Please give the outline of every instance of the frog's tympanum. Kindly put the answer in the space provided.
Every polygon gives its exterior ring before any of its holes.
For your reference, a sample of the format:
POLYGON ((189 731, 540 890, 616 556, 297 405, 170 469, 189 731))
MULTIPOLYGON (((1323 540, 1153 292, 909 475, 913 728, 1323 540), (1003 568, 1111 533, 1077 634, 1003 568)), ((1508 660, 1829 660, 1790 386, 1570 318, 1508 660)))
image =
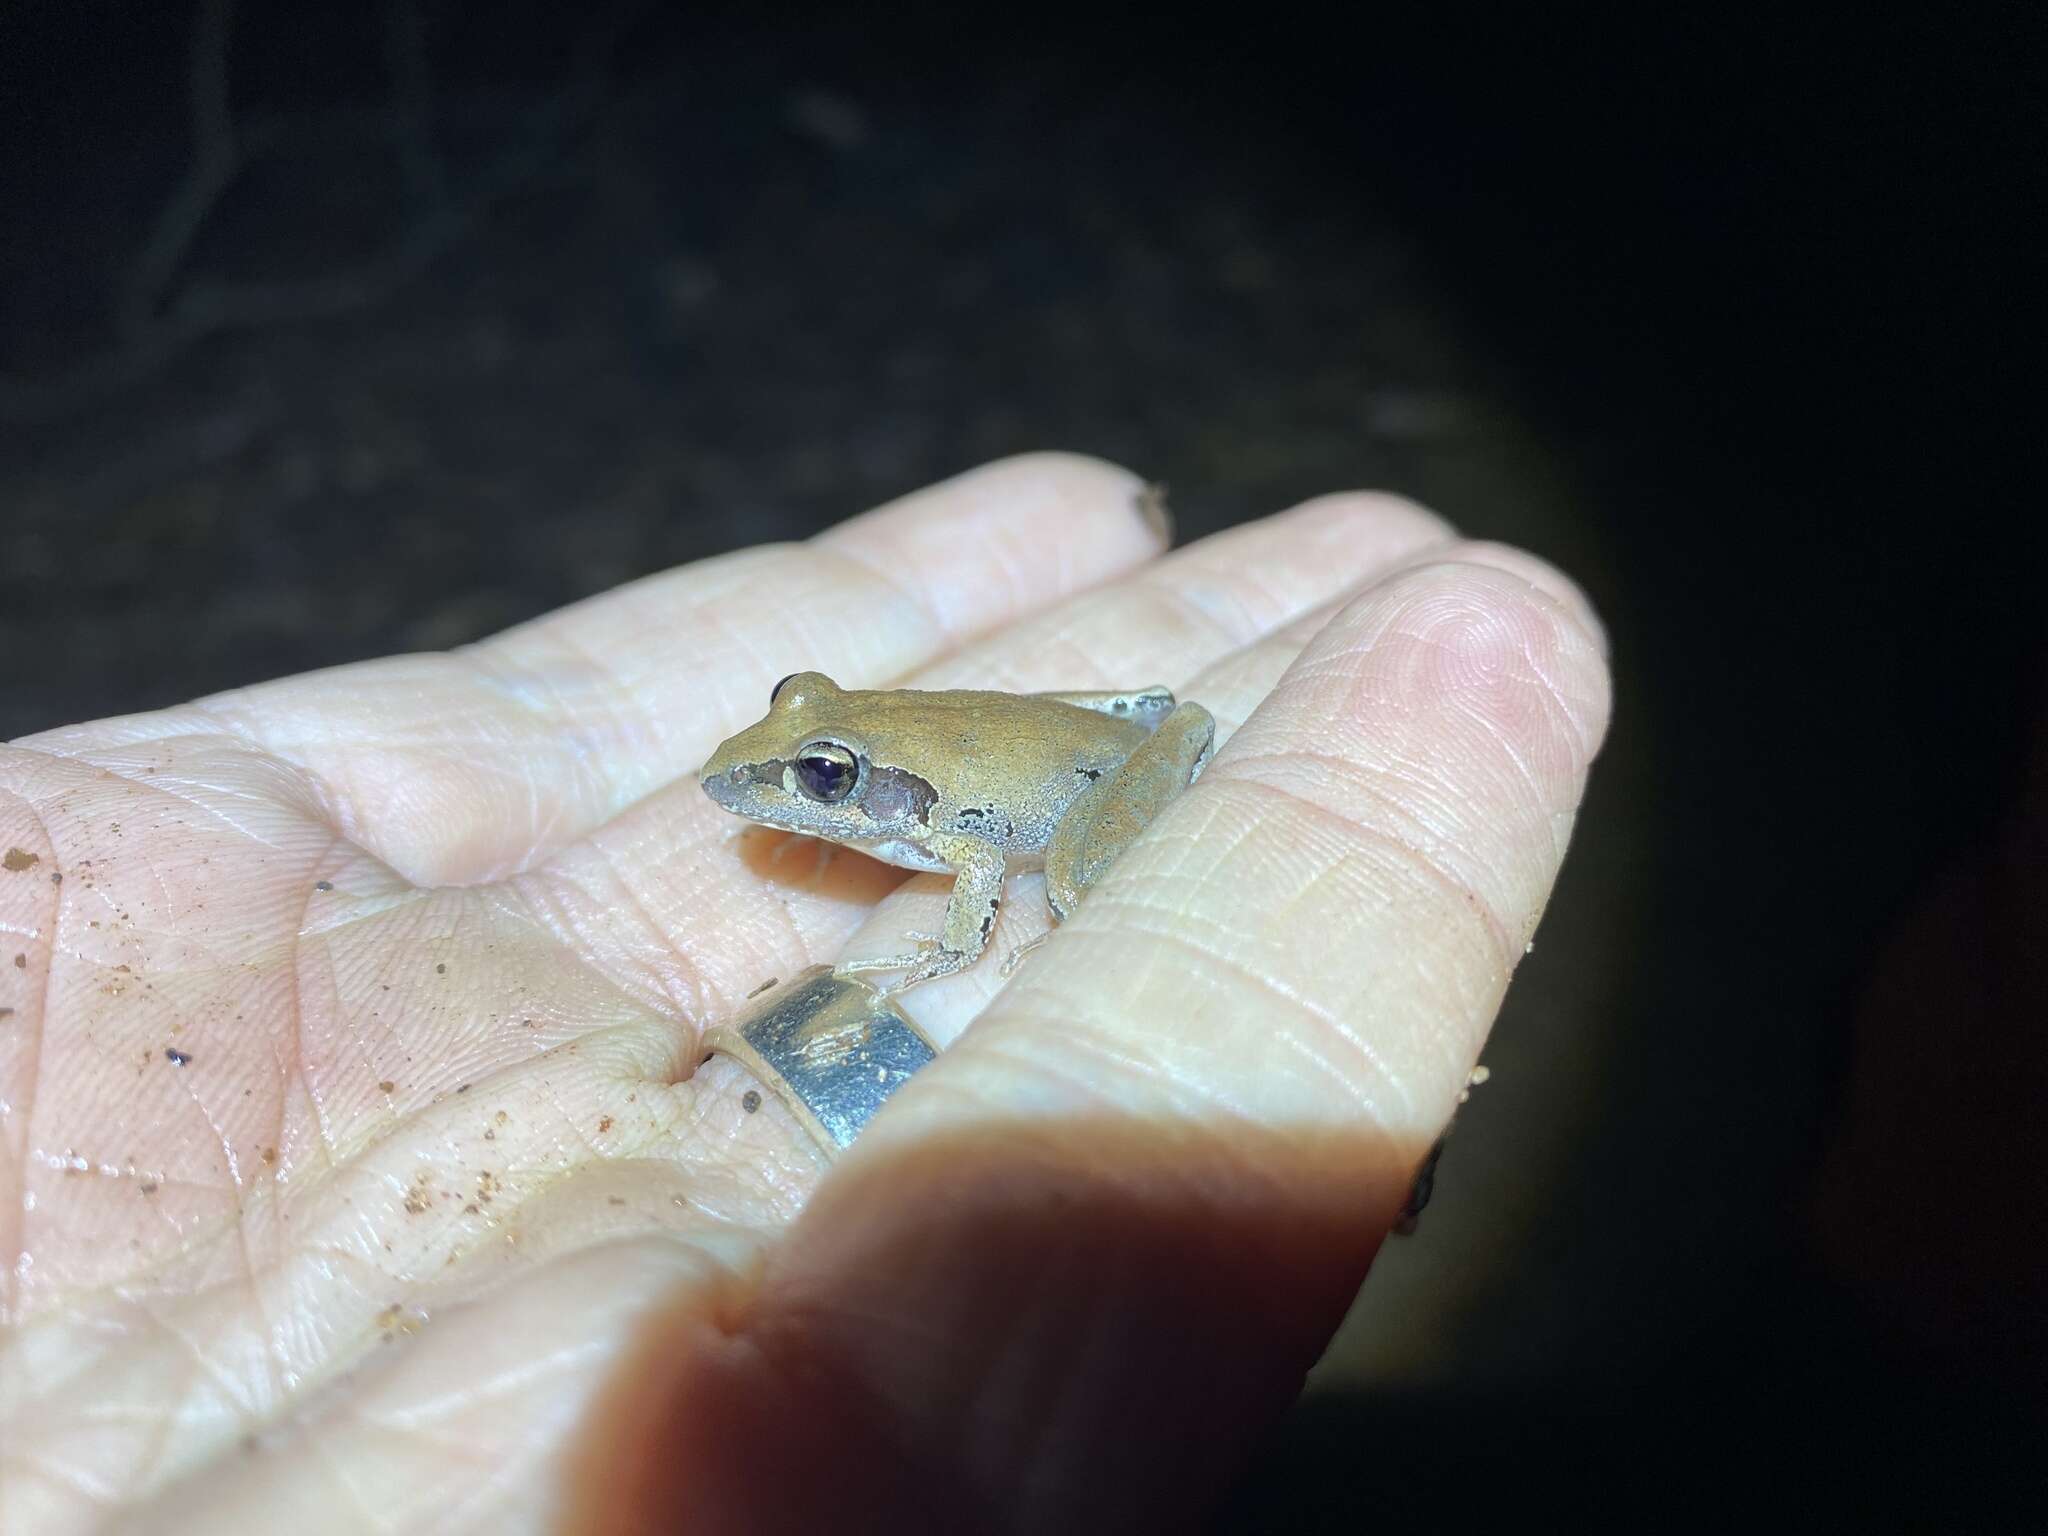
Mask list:
POLYGON ((1018 695, 983 691, 844 691, 819 673, 786 677, 772 692, 767 718, 722 743, 701 772, 702 786, 717 803, 749 820, 847 845, 896 866, 957 876, 941 932, 909 955, 842 963, 840 970, 903 970, 896 990, 962 970, 981 957, 997 917, 1006 872, 1043 868, 1051 914, 1061 921, 1113 860, 1201 770, 1214 743, 1215 721, 1200 705, 1176 703, 1169 690, 1018 695))

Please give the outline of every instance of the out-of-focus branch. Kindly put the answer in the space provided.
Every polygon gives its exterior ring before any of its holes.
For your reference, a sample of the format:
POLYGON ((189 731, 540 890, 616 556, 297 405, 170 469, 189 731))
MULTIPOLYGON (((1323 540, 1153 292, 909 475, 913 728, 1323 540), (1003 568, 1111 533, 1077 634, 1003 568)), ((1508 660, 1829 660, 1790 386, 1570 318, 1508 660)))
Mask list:
POLYGON ((553 95, 526 114, 525 129, 465 186, 452 188, 432 143, 430 77, 422 22, 413 0, 391 0, 386 11, 386 54, 393 81, 393 102, 371 116, 400 161, 413 205, 413 219, 386 248, 360 263, 313 277, 237 283, 197 281, 176 293, 177 278, 195 241, 221 196, 255 157, 289 141, 286 119, 236 129, 228 90, 233 0, 200 0, 190 59, 193 159, 140 250, 117 299, 116 316, 121 342, 114 350, 47 379, 0 378, 0 420, 22 423, 57 418, 148 377, 196 342, 219 332, 325 317, 375 305, 414 278, 473 229, 494 206, 541 174, 603 100, 618 42, 647 9, 648 0, 620 0, 577 38, 567 76, 553 95))
POLYGON ((160 213, 150 235, 130 269, 120 299, 118 317, 121 333, 134 340, 145 330, 213 206, 239 172, 242 159, 235 135, 230 98, 229 56, 233 15, 232 0, 200 0, 188 64, 188 100, 191 117, 192 155, 186 175, 160 213))

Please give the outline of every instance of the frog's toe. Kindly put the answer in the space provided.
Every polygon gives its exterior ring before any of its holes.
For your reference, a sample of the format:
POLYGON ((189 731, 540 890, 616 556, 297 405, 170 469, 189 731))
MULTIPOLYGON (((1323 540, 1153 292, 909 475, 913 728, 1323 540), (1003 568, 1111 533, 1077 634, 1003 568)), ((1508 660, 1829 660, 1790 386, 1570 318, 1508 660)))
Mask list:
POLYGON ((942 945, 935 945, 924 953, 918 963, 898 983, 886 990, 890 992, 898 992, 921 983, 957 973, 972 964, 978 956, 963 951, 946 948, 942 945))
POLYGON ((858 957, 839 960, 833 968, 836 975, 853 975, 871 972, 904 970, 918 965, 922 954, 915 953, 907 955, 858 957))
POLYGON ((834 965, 836 974, 857 974, 869 972, 906 970, 918 973, 933 962, 933 956, 954 953, 944 949, 938 936, 913 931, 903 934, 915 947, 910 953, 842 959, 834 965))
POLYGON ((1024 959, 1043 944, 1051 935, 1049 931, 1015 946, 1004 959, 999 969, 999 977, 1006 981, 1011 977, 1024 959))

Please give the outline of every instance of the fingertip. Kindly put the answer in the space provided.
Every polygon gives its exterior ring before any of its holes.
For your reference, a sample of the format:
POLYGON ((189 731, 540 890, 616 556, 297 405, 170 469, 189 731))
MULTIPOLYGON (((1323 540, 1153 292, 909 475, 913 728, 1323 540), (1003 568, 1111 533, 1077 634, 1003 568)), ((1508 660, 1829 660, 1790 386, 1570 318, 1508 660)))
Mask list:
POLYGON ((1122 535, 1137 535, 1153 552, 1169 541, 1170 530, 1150 504, 1157 489, 1130 470, 1097 456, 1057 450, 1039 450, 992 460, 849 520, 821 536, 829 543, 854 530, 869 530, 884 522, 920 528, 934 523, 957 527, 965 520, 984 518, 1021 520, 1044 536, 1110 530, 1122 535), (1038 520, 1056 520, 1050 528, 1038 520))
POLYGON ((1162 552, 1174 542, 1175 523, 1165 484, 1148 481, 1128 468, 1098 456, 1063 450, 1036 450, 992 462, 971 474, 982 478, 1000 494, 1033 501, 1049 496, 1073 507, 1091 521, 1134 521, 1152 553, 1162 552))
POLYGON ((1542 560, 1505 546, 1459 544, 1445 557, 1407 566, 1352 600, 1304 655, 1305 675, 1345 677, 1348 696, 1334 704, 1345 717, 1379 722, 1404 711, 1433 716, 1457 699, 1461 718, 1484 720, 1492 734, 1528 766, 1543 768, 1565 802, 1576 802, 1579 782, 1604 739, 1611 708, 1611 686, 1603 634, 1576 587, 1542 560), (1571 729, 1559 734, 1560 716, 1571 729))
POLYGON ((1494 541, 1477 540, 1461 542, 1445 556, 1458 562, 1486 566, 1515 575, 1560 606, 1585 632, 1604 658, 1611 654, 1608 633, 1592 601, 1581 586, 1548 561, 1521 548, 1494 541))
POLYGON ((1384 550, 1423 550, 1456 540, 1458 531, 1448 519, 1408 497, 1389 492, 1356 490, 1324 494, 1308 499, 1279 514, 1283 518, 1349 529, 1384 550))
POLYGON ((1165 529, 1144 505, 1145 481, 1125 469, 1085 455, 1042 451, 998 460, 918 491, 823 532, 816 545, 877 573, 902 590, 913 591, 949 641, 957 643, 1054 601, 1114 578, 1154 558, 1163 549, 1165 529))
MULTIPOLYGON (((1262 546, 1286 549, 1295 560, 1307 558, 1325 572, 1343 573, 1343 586, 1375 579, 1409 561, 1427 558, 1457 542, 1457 530, 1445 518, 1407 497, 1374 491, 1347 491, 1317 496, 1293 505, 1266 518, 1219 534, 1204 543, 1230 558, 1262 546)), ((1326 595, 1336 596, 1342 586, 1326 595)))

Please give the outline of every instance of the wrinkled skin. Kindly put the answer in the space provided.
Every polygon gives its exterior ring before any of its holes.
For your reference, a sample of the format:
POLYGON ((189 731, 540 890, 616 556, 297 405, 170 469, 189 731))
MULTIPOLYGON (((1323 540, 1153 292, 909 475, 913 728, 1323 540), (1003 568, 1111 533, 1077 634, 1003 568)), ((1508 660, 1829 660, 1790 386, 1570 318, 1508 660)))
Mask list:
MULTIPOLYGON (((1472 1065, 1551 886, 1607 713, 1600 632, 1570 583, 1524 554, 1461 542, 1435 517, 1389 497, 1335 495, 1165 556, 1132 476, 1091 460, 1045 455, 990 466, 793 546, 756 548, 646 580, 454 654, 392 659, 31 738, 0 757, 0 1528, 757 1529, 781 1524, 1170 1528, 1216 1495, 1334 1329, 1472 1065), (851 686, 1090 688, 1156 678, 1216 713, 1217 759, 1006 984, 995 962, 905 994, 904 1006, 949 1048, 830 1171, 778 1102, 723 1059, 698 1068, 697 1033, 771 978, 932 929, 949 883, 734 822, 700 792, 692 770, 790 672, 814 666, 851 686)), ((997 950, 1029 941, 1046 921, 1034 888, 1007 902, 997 950)))

